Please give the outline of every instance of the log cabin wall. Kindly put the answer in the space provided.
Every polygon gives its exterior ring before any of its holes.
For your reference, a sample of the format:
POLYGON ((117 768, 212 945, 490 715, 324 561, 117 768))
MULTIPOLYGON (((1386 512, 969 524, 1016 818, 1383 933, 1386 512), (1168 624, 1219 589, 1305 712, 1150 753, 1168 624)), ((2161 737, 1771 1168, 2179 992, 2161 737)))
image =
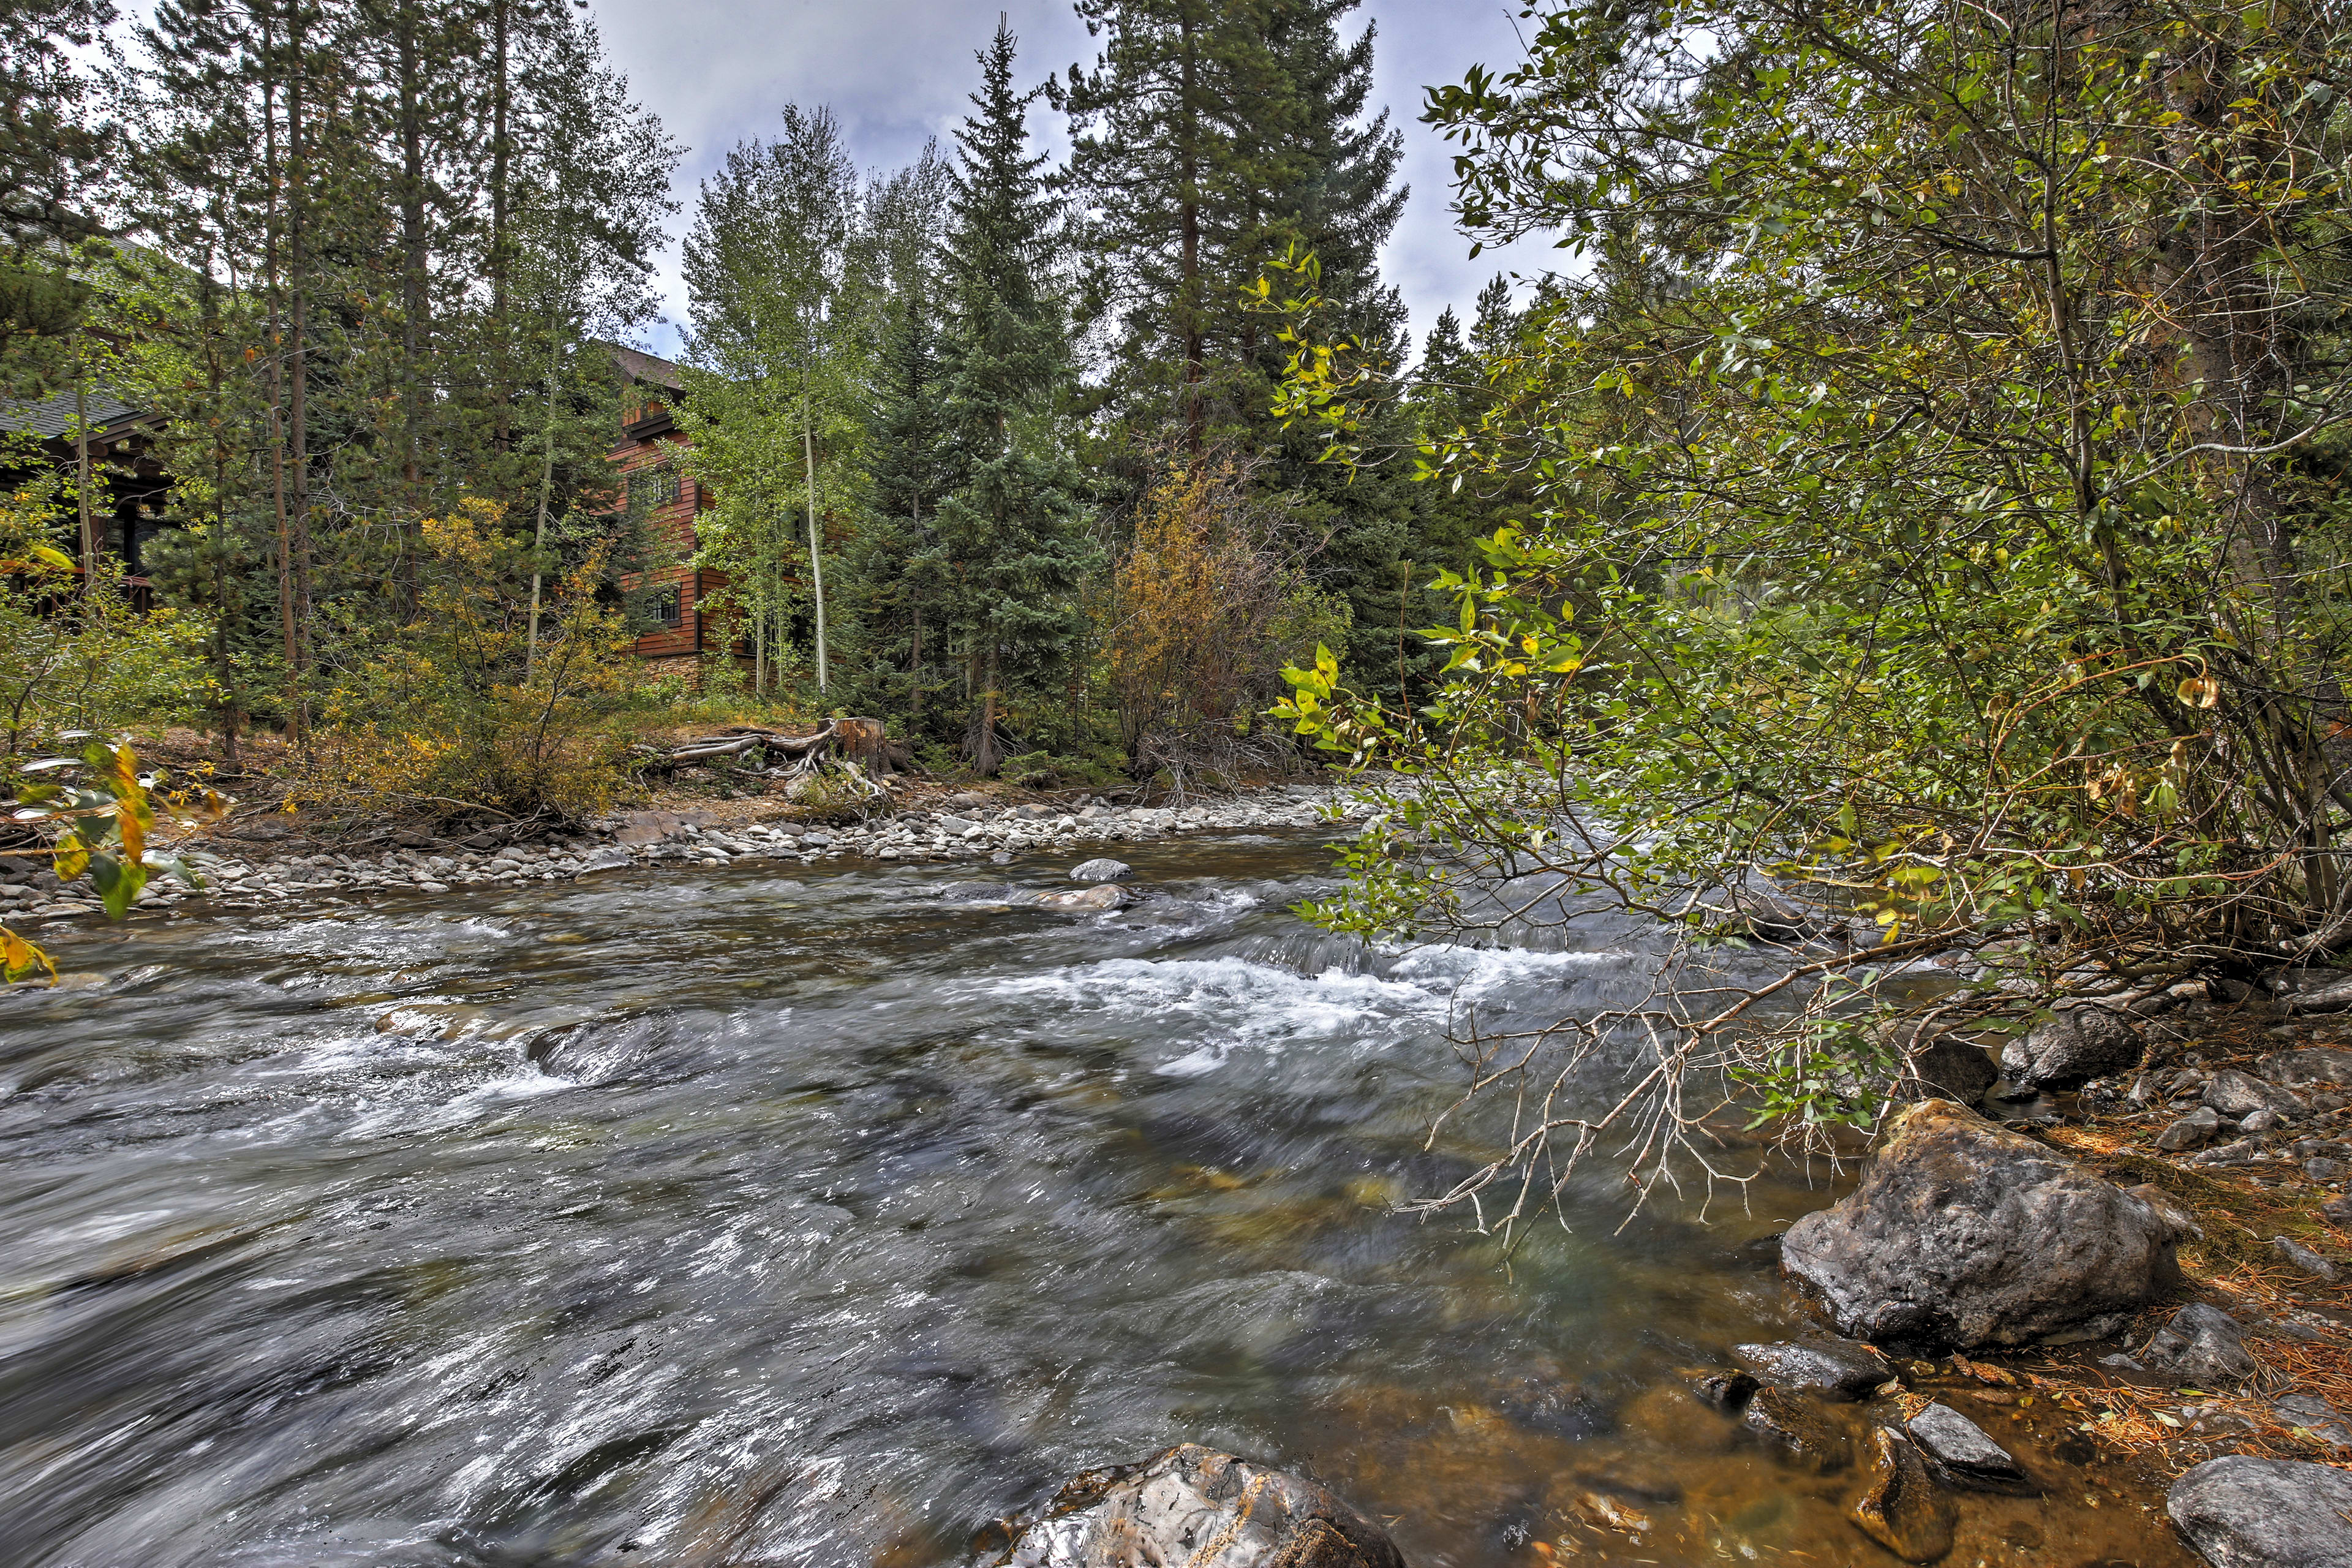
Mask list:
MULTIPOLYGON (((613 350, 625 380, 619 436, 610 456, 622 472, 625 502, 645 501, 651 526, 665 550, 680 562, 690 562, 698 543, 696 521, 712 500, 678 461, 688 444, 669 408, 681 385, 677 365, 654 356, 617 346, 613 350)), ((707 659, 730 657, 748 670, 751 660, 740 648, 740 634, 725 613, 707 602, 730 581, 724 572, 688 565, 667 566, 623 577, 623 587, 634 597, 647 591, 664 624, 636 639, 635 653, 658 674, 676 669, 698 689, 707 659)))

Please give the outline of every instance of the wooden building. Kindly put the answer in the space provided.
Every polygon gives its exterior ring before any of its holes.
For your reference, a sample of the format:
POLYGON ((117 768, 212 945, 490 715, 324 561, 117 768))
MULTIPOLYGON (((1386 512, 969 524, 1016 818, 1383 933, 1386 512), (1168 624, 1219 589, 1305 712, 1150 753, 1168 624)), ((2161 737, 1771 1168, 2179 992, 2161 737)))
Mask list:
MULTIPOLYGON (((127 404, 109 390, 94 386, 83 393, 78 415, 76 393, 69 390, 34 401, 0 401, 0 430, 18 438, 0 450, 0 484, 12 489, 50 471, 72 478, 81 462, 82 420, 86 416, 88 453, 91 479, 90 539, 73 543, 79 571, 84 551, 118 570, 121 590, 143 605, 152 592, 145 573, 146 548, 159 533, 180 525, 166 510, 173 482, 154 452, 163 416, 127 404)), ((78 509, 65 508, 68 530, 79 535, 78 509)))
POLYGON ((623 585, 634 597, 650 588, 650 603, 660 626, 636 640, 636 656, 657 668, 670 665, 698 684, 703 662, 710 657, 731 657, 749 668, 750 652, 728 613, 709 602, 728 585, 727 574, 689 564, 698 546, 697 520, 713 500, 678 461, 688 441, 674 421, 671 407, 683 388, 677 364, 630 348, 610 345, 623 381, 619 434, 610 455, 622 474, 628 504, 645 509, 661 545, 682 564, 625 577, 623 585))

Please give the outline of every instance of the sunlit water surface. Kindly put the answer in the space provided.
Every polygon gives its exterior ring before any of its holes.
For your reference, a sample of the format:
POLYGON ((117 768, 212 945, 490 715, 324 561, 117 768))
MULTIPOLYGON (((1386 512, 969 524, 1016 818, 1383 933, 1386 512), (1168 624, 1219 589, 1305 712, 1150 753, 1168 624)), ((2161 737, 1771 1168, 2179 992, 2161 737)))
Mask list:
MULTIPOLYGON (((1575 1230, 1538 1229, 1510 1259, 1462 1222, 1396 1215, 1395 1199, 1442 1188, 1489 1151, 1477 1127, 1424 1152, 1429 1120, 1461 1081, 1444 1036, 1450 1013, 1517 1022, 1624 1001, 1647 984, 1637 944, 1367 957, 1286 911, 1325 883, 1328 851, 1308 838, 1192 841, 1131 852, 1143 900, 1107 918, 992 907, 938 867, 673 871, 250 920, 150 917, 55 942, 61 965, 107 983, 0 1001, 0 1539, 8 1564, 105 1568, 953 1563, 988 1520, 1034 1505, 1071 1471, 1193 1439, 1311 1471, 1386 1521, 1420 1564, 1527 1563, 1529 1540, 1627 1562, 1891 1562, 1843 1521, 1843 1486, 1786 1470, 1713 1425, 1644 1416, 1676 1372, 1790 1324, 1770 1237, 1834 1191, 1783 1177, 1729 1202, 1662 1201, 1623 1230, 1623 1173, 1598 1164, 1570 1195, 1575 1230), (1657 1521, 1647 1536, 1576 1531, 1594 1486, 1657 1521)), ((1036 861, 997 875, 1059 883, 1066 862, 1036 861)))

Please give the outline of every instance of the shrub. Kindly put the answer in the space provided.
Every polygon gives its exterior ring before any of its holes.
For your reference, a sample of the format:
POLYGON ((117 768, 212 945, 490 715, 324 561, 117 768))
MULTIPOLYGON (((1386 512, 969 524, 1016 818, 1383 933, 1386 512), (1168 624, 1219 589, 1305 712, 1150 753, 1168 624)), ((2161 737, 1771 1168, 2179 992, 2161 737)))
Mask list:
POLYGON ((596 598, 605 570, 605 550, 593 541, 571 565, 545 580, 536 649, 530 637, 530 556, 502 527, 501 508, 485 500, 467 500, 446 518, 426 520, 420 613, 379 655, 350 672, 335 690, 304 765, 298 795, 320 804, 376 810, 421 806, 443 816, 482 808, 508 816, 551 816, 572 820, 606 808, 627 782, 627 735, 608 721, 624 706, 635 671, 628 657, 632 640, 620 613, 596 598))

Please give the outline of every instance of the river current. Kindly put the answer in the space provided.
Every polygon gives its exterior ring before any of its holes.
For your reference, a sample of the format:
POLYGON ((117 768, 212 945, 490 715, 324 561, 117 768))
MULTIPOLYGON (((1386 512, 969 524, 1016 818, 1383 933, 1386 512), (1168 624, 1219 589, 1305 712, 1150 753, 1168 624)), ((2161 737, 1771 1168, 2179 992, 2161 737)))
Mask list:
MULTIPOLYGON (((17 1568, 461 1568, 958 1563, 987 1521, 1035 1505, 1073 1471, 1192 1439, 1311 1472, 1386 1522, 1417 1564, 1519 1563, 1599 1487, 1620 1505, 1624 1562, 1848 1561, 1856 1539, 1830 1498, 1709 1428, 1643 1421, 1643 1397, 1736 1342, 1789 1331, 1770 1236, 1835 1190, 1787 1176, 1711 1205, 1669 1195, 1625 1227, 1623 1172, 1596 1163, 1570 1196, 1574 1228, 1539 1227, 1510 1258, 1461 1218, 1398 1215, 1394 1201, 1443 1187, 1488 1151, 1476 1128, 1425 1152, 1428 1123, 1462 1081, 1444 1030, 1460 1008, 1518 1019, 1599 1006, 1643 984, 1644 956, 1629 946, 1369 954, 1304 926, 1286 907, 1329 882, 1319 842, 1260 837, 1129 850, 1142 900, 1112 916, 1004 908, 942 868, 735 865, 235 919, 181 914, 78 931, 52 948, 78 985, 0 1000, 0 1559, 17 1568)), ((1029 885, 1065 885, 1066 859, 996 871, 1029 885)))

